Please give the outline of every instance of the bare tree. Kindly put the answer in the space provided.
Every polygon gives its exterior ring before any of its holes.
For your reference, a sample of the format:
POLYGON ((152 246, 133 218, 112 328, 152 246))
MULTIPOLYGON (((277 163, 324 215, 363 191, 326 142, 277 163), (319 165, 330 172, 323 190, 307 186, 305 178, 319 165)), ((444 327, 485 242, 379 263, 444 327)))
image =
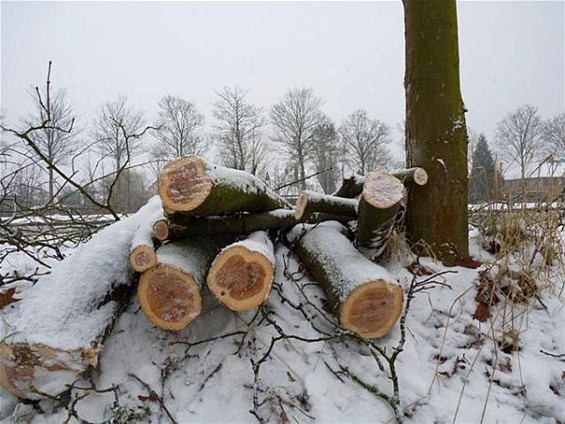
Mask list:
POLYGON ((560 159, 565 160, 565 113, 561 113, 546 122, 544 128, 544 137, 549 145, 550 152, 560 159))
POLYGON ((109 192, 111 186, 114 184, 111 194, 111 204, 119 211, 125 213, 135 212, 147 201, 150 196, 146 187, 146 183, 142 173, 132 168, 128 168, 123 171, 115 184, 113 176, 106 177, 102 181, 102 187, 105 192, 109 192))
POLYGON ((315 95, 312 88, 296 88, 288 91, 280 101, 273 106, 270 112, 274 133, 271 139, 280 146, 283 153, 289 161, 299 169, 300 189, 306 189, 306 167, 313 154, 316 140, 315 134, 317 129, 324 119, 320 109, 322 102, 320 98, 315 95))
POLYGON ((498 125, 496 133, 496 143, 502 157, 506 159, 512 163, 516 163, 520 168, 521 178, 525 178, 530 165, 534 159, 541 153, 540 148, 542 147, 544 128, 543 123, 537 112, 537 109, 530 105, 523 105, 505 117, 498 125))
POLYGON ((263 115, 263 109, 247 102, 246 97, 249 91, 237 86, 233 87, 225 87, 217 93, 218 99, 213 105, 212 115, 215 119, 214 127, 215 131, 213 136, 216 142, 222 162, 226 166, 256 174, 265 159, 265 147, 262 130, 266 126, 266 121, 263 115))
MULTIPOLYGON (((93 134, 101 137, 95 139, 94 143, 99 143, 99 150, 112 158, 120 167, 110 174, 113 178, 105 198, 101 200, 91 191, 93 180, 83 184, 77 180, 78 171, 75 167, 75 160, 79 159, 83 153, 90 150, 91 144, 87 145, 73 155, 71 170, 64 169, 57 163, 52 161, 36 142, 36 134, 50 129, 71 134, 73 130, 74 119, 69 122, 59 122, 59 125, 54 125, 51 116, 51 109, 49 105, 51 96, 50 83, 51 63, 50 61, 45 92, 36 88, 37 101, 45 112, 45 121, 34 125, 28 125, 20 130, 9 127, 4 122, 0 122, 0 129, 25 145, 25 150, 17 149, 10 145, 7 153, 2 151, 3 163, 5 158, 13 152, 20 154, 29 160, 33 164, 37 163, 53 170, 56 175, 64 182, 58 190, 68 189, 67 185, 77 190, 92 207, 111 214, 115 220, 119 220, 120 216, 113 208, 110 201, 112 193, 122 173, 129 164, 132 152, 138 148, 139 141, 148 130, 156 128, 149 126, 138 132, 133 132, 141 121, 141 114, 132 113, 130 108, 118 107, 120 103, 125 104, 125 100, 100 109, 100 116, 107 117, 106 121, 100 120, 101 124, 93 134), (116 134, 117 139, 122 140, 115 149, 111 142, 111 137, 116 134), (114 125, 115 131, 109 132, 107 137, 103 138, 104 133, 99 130, 112 127, 114 125), (125 110, 129 113, 113 113, 125 110), (131 116, 140 118, 129 120, 131 116), (100 148, 106 143, 106 149, 100 148)), ((12 171, 8 178, 0 177, 0 189, 6 187, 6 181, 10 184, 19 173, 12 171)), ((41 214, 40 210, 33 210, 34 215, 41 214)), ((86 229, 91 236, 91 228, 87 224, 86 229)), ((53 197, 57 197, 58 193, 54 193, 53 197)), ((107 176, 103 175, 98 180, 107 176)), ((72 215, 71 219, 76 220, 72 215)), ((14 163, 18 162, 10 159, 14 163)))
POLYGON ((24 162, 19 169, 15 172, 13 181, 11 182, 13 191, 12 192, 13 199, 20 209, 28 209, 34 207, 40 207, 49 202, 53 203, 52 195, 45 189, 45 180, 41 181, 41 173, 40 166, 33 162, 24 162))
POLYGON ((195 105, 191 102, 182 98, 171 95, 166 95, 160 100, 157 124, 158 129, 154 135, 160 142, 152 148, 152 154, 155 158, 168 161, 174 158, 188 154, 201 154, 205 151, 206 145, 206 139, 200 135, 198 131, 204 124, 204 116, 198 112, 195 105))
MULTIPOLYGON (((29 94, 33 101, 34 111, 24 119, 24 124, 30 127, 42 127, 32 134, 34 143, 51 163, 58 165, 66 163, 77 149, 75 139, 77 132, 76 125, 73 126, 73 111, 65 90, 59 89, 53 92, 50 79, 51 66, 49 66, 47 82, 44 88, 35 87, 29 94), (74 127, 74 131, 68 131, 65 129, 74 127)), ((48 205, 53 205, 55 192, 55 173, 53 168, 48 166, 46 170, 48 175, 48 205)))
POLYGON ((114 168, 116 172, 126 164, 133 157, 141 152, 141 138, 140 134, 144 126, 144 118, 142 113, 133 109, 128 103, 126 96, 120 96, 117 100, 105 103, 98 109, 94 124, 93 138, 95 143, 96 150, 105 157, 110 158, 114 163, 114 168))
POLYGON ((333 122, 326 118, 324 123, 319 125, 315 132, 315 136, 316 142, 314 146, 313 156, 313 160, 317 174, 317 178, 324 192, 328 194, 333 193, 336 189, 336 182, 339 177, 339 162, 340 153, 339 138, 333 122))
POLYGON ((148 130, 158 130, 152 126, 144 126, 144 118, 143 114, 129 106, 125 97, 120 96, 118 100, 104 104, 98 111, 98 115, 95 120, 93 136, 98 152, 113 161, 114 170, 108 184, 102 184, 103 195, 107 202, 123 212, 131 210, 131 204, 130 197, 134 188, 127 172, 133 165, 134 158, 142 151, 141 141, 148 130), (122 184, 125 184, 126 190, 121 189, 122 184))
POLYGON ((347 117, 339 128, 339 132, 345 155, 350 162, 355 171, 363 175, 368 172, 379 169, 386 169, 391 160, 391 157, 387 146, 390 141, 390 127, 378 120, 369 118, 365 110, 361 109, 354 112, 347 117))

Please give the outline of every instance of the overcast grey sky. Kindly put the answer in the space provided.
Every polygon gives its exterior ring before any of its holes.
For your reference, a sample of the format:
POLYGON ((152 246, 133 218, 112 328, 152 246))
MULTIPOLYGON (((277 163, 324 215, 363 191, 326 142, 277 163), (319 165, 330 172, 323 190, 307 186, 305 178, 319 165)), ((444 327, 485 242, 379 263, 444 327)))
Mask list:
MULTIPOLYGON (((31 107, 25 90, 44 81, 48 61, 53 60, 53 86, 66 88, 82 123, 89 123, 97 106, 123 93, 150 118, 155 116, 157 103, 163 94, 172 93, 194 101, 208 117, 215 90, 234 83, 251 89, 249 100, 268 108, 292 86, 312 86, 324 100, 324 111, 338 123, 356 108, 366 108, 370 115, 395 126, 404 120, 404 62, 403 13, 401 0, 369 2, 1 2, 1 105, 11 123, 31 107)), ((460 1, 458 5, 462 87, 463 97, 468 109, 467 119, 469 127, 493 137, 496 124, 507 112, 527 102, 538 107, 542 116, 546 118, 564 111, 564 2, 460 1)))

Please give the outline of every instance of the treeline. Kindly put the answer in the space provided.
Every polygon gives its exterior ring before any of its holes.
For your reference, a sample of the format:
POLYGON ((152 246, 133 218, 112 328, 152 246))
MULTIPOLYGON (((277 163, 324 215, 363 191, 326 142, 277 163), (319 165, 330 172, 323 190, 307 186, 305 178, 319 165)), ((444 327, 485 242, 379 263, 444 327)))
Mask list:
POLYGON ((518 185, 520 193, 514 193, 523 196, 528 187, 526 179, 533 177, 565 178, 563 174, 565 159, 565 112, 545 120, 539 115, 538 109, 530 105, 523 105, 508 114, 498 123, 491 149, 485 134, 476 134, 470 131, 469 140, 469 159, 470 163, 469 194, 469 201, 474 202, 496 200, 501 200, 511 195, 504 187, 504 175, 509 174, 520 179, 523 183, 518 185))
MULTIPOLYGON (((170 94, 163 96, 158 105, 156 117, 149 117, 123 96, 99 105, 90 124, 77 120, 66 90, 53 87, 50 78, 51 64, 45 86, 30 91, 34 108, 13 128, 2 122, 2 129, 13 136, 0 144, 0 211, 5 213, 32 208, 74 208, 86 212, 109 212, 115 214, 135 211, 153 194, 158 173, 165 163, 176 157, 189 154, 203 155, 223 165, 258 175, 282 195, 294 195, 306 188, 332 193, 345 170, 363 174, 373 170, 384 170, 402 167, 403 163, 395 163, 390 153, 391 127, 361 109, 354 111, 338 124, 323 112, 323 100, 310 88, 291 88, 269 108, 260 107, 249 100, 249 90, 237 86, 225 87, 216 93, 210 116, 204 116, 194 102, 170 94)), ((533 106, 525 105, 510 113, 499 122, 492 150, 485 136, 471 133, 469 139, 470 201, 495 199, 501 195, 505 167, 511 163, 518 167, 523 179, 541 163, 565 157, 565 113, 544 121, 533 106)))
POLYGON ((53 88, 49 76, 46 85, 31 92, 34 108, 22 121, 17 129, 9 128, 3 123, 3 129, 21 139, 2 146, 0 153, 4 175, 2 179, 4 210, 9 199, 18 208, 58 205, 96 210, 110 208, 117 213, 130 212, 138 209, 154 191, 154 186, 159 171, 165 163, 178 156, 193 154, 206 156, 225 166, 259 175, 281 194, 297 194, 301 189, 314 188, 329 193, 334 191, 345 169, 365 175, 368 171, 401 166, 393 163, 389 148, 391 141, 391 127, 361 109, 353 112, 338 125, 322 111, 323 101, 311 88, 292 88, 268 109, 252 104, 248 97, 249 91, 237 86, 224 88, 216 93, 209 117, 205 117, 194 102, 169 94, 161 97, 156 117, 149 118, 122 96, 101 105, 96 111, 94 120, 88 124, 78 121, 66 91, 53 88))

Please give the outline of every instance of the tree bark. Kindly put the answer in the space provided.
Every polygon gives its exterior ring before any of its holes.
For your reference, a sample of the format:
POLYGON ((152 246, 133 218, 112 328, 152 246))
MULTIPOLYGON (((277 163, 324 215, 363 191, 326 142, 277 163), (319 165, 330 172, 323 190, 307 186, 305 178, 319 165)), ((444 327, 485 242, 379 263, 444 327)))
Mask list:
POLYGON ((219 215, 238 212, 261 212, 281 208, 291 208, 288 203, 265 185, 262 181, 249 173, 210 164, 200 157, 192 155, 175 159, 164 167, 160 176, 159 194, 162 200, 165 212, 173 221, 177 213, 186 216, 196 216, 219 215))
POLYGON ((209 270, 207 278, 207 284, 210 291, 219 301, 233 311, 246 311, 262 304, 270 293, 274 277, 275 258, 273 245, 265 231, 256 231, 241 241, 232 244, 225 248, 218 254, 209 270))
POLYGON ((394 227, 401 202, 405 194, 405 188, 398 178, 386 173, 377 171, 369 173, 364 182, 364 186, 359 203, 359 210, 356 241, 357 245, 368 258, 375 259, 381 256, 385 249, 394 227))
POLYGON ((157 265, 144 272, 141 276, 137 292, 140 305, 147 318, 155 325, 165 330, 178 331, 183 329, 200 314, 202 305, 202 289, 205 279, 207 270, 213 256, 213 247, 208 241, 193 239, 164 245, 157 250, 157 265))
POLYGON ((340 197, 330 195, 326 195, 310 191, 302 191, 300 194, 295 207, 295 218, 298 220, 315 212, 325 213, 337 215, 347 216, 353 219, 357 218, 357 213, 358 201, 351 199, 347 199, 340 197))
POLYGON ((278 209, 269 212, 223 216, 212 216, 182 219, 178 216, 176 222, 166 221, 158 221, 154 227, 154 236, 161 241, 170 240, 177 240, 183 238, 197 236, 210 236, 222 234, 237 234, 242 235, 261 230, 281 230, 290 228, 301 222, 316 223, 331 220, 346 222, 352 219, 351 217, 319 213, 315 213, 304 216, 299 220, 295 219, 294 211, 289 209, 278 209))
POLYGON ((460 91, 457 17, 455 0, 403 0, 405 15, 406 71, 405 76, 406 106, 406 147, 408 167, 418 166, 424 168, 429 176, 429 184, 421 189, 409 191, 406 225, 408 235, 415 247, 422 240, 445 264, 453 264, 458 257, 468 256, 467 179, 467 138, 463 103, 460 91))
POLYGON ((386 270, 363 256, 341 232, 342 227, 335 223, 324 223, 315 227, 307 226, 296 226, 289 235, 294 244, 295 251, 321 286, 325 290, 329 304, 338 317, 341 326, 364 338, 375 338, 384 336, 388 333, 400 317, 403 307, 403 290, 386 270))
POLYGON ((42 278, 32 287, 27 290, 24 298, 11 309, 2 311, 3 324, 0 336, 0 386, 19 398, 38 399, 46 395, 55 396, 67 390, 69 386, 86 371, 96 365, 106 337, 129 300, 132 289, 133 275, 128 263, 129 246, 136 228, 155 213, 160 207, 159 199, 155 197, 137 213, 104 229, 53 268, 51 274, 42 278))

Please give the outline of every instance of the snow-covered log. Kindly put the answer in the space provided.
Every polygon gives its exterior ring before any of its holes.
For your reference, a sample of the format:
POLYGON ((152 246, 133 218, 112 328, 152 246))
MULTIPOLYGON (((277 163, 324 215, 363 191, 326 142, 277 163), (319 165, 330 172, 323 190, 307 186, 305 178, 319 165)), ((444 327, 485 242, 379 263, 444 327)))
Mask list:
POLYGON ((187 237, 216 235, 221 234, 232 234, 243 235, 262 230, 275 230, 288 229, 301 222, 316 223, 331 220, 346 222, 352 217, 318 213, 312 213, 297 220, 293 210, 287 209, 277 209, 272 211, 260 213, 225 215, 227 216, 212 216, 193 218, 176 217, 175 221, 158 221, 154 227, 154 237, 161 241, 182 239, 187 237))
POLYGON ((314 212, 325 213, 345 216, 353 218, 357 218, 357 212, 358 202, 357 200, 323 194, 311 191, 302 191, 299 196, 295 208, 295 216, 297 220, 301 220, 304 216, 308 216, 314 212))
MULTIPOLYGON (((341 187, 332 194, 334 196, 346 198, 354 198, 362 193, 365 177, 357 174, 350 173, 343 178, 341 187)), ((415 186, 423 186, 427 184, 428 180, 428 173, 422 168, 416 167, 391 172, 389 173, 399 179, 407 188, 415 186)))
POLYGON ((222 250, 215 259, 208 273, 207 283, 211 293, 223 304, 233 311, 246 311, 262 304, 270 293, 274 277, 274 267, 275 261, 273 244, 265 231, 256 231, 241 241, 232 244, 222 250))
POLYGON ((129 258, 130 264, 133 270, 137 272, 143 272, 157 264, 157 259, 155 251, 155 246, 153 234, 153 228, 155 223, 165 218, 164 217, 162 207, 155 211, 155 215, 140 223, 131 242, 129 258))
POLYGON ((210 262, 213 257, 213 247, 211 242, 200 239, 189 239, 164 245, 157 250, 157 265, 144 272, 141 276, 137 292, 140 305, 147 318, 154 324, 162 329, 177 331, 182 330, 196 317, 200 314, 202 302, 202 289, 210 262))
POLYGON ((378 171, 369 173, 366 177, 359 204, 358 221, 356 239, 357 246, 371 259, 377 258, 382 255, 393 230, 405 191, 404 186, 399 179, 392 175, 378 171))
POLYGON ((295 251, 325 291, 330 305, 338 317, 342 327, 355 333, 364 338, 375 338, 384 336, 394 326, 401 314, 403 306, 403 290, 385 269, 369 260, 359 252, 342 232, 343 228, 339 223, 327 222, 317 226, 297 225, 289 234, 289 239, 293 241, 295 251))
POLYGON ((160 175, 159 194, 162 200, 165 212, 172 218, 176 214, 182 214, 186 216, 196 216, 219 215, 238 212, 260 212, 283 208, 290 208, 290 204, 266 186, 266 184, 252 174, 211 164, 200 157, 193 155, 178 158, 167 164, 163 169, 160 175))
POLYGON ((32 287, 27 290, 22 300, 2 310, 2 327, 0 337, 0 386, 18 397, 34 399, 46 395, 55 396, 67 390, 67 386, 81 376, 88 368, 96 366, 105 339, 123 308, 129 301, 133 277, 128 259, 129 247, 137 227, 162 207, 159 198, 154 197, 134 215, 109 226, 93 236, 91 240, 77 248, 73 254, 53 267, 51 274, 42 278, 32 287))

